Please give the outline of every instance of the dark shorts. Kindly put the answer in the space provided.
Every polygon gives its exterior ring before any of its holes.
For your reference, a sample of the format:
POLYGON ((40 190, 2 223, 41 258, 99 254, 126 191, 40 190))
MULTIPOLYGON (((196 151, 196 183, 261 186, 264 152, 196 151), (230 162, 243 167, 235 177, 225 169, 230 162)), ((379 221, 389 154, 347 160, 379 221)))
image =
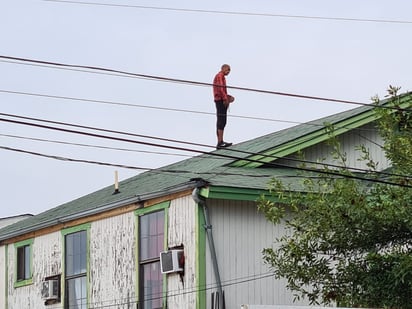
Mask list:
POLYGON ((218 100, 220 101, 215 101, 216 108, 217 122, 217 129, 220 130, 224 130, 227 120, 227 107, 223 104, 223 100, 218 100))

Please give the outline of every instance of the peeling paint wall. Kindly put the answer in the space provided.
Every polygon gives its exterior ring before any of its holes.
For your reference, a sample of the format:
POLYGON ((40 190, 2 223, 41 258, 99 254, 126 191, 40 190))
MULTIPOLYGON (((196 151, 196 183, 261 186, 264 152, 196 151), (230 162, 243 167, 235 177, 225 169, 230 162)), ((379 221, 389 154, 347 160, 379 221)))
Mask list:
POLYGON ((136 237, 135 216, 133 212, 97 221, 92 223, 90 231, 90 287, 89 289, 91 307, 136 308, 136 237))
POLYGON ((169 210, 168 227, 168 248, 184 245, 185 263, 185 273, 183 277, 176 273, 167 275, 168 305, 168 309, 196 308, 196 292, 197 290, 195 273, 196 275, 196 228, 195 224, 196 220, 196 205, 191 196, 188 196, 171 201, 169 210))
POLYGON ((35 238, 32 247, 32 258, 33 284, 14 288, 16 265, 16 251, 13 245, 10 245, 8 251, 8 276, 7 280, 8 290, 8 308, 46 308, 51 309, 58 308, 62 308, 62 304, 58 304, 45 306, 41 296, 42 281, 43 281, 45 277, 61 274, 61 263, 62 259, 61 244, 61 236, 60 232, 56 232, 41 236, 35 238))
MULTIPOLYGON (((135 256, 136 246, 135 214, 131 212, 125 214, 91 223, 89 243, 89 285, 88 289, 90 306, 97 307, 136 308, 136 260, 135 256)), ((33 283, 20 287, 14 287, 16 266, 16 251, 13 245, 9 245, 8 256, 8 272, 7 287, 9 292, 8 297, 8 309, 13 308, 30 308, 37 309, 42 308, 55 309, 63 307, 64 302, 45 306, 41 296, 42 281, 47 277, 62 274, 63 244, 62 233, 59 231, 34 238, 32 246, 33 253, 32 257, 33 283)), ((4 262, 1 258, 0 267, 0 275, 5 278, 4 271, 1 270, 4 262)), ((7 308, 2 304, 4 297, 0 295, 0 309, 7 308)), ((5 249, 1 247, 0 254, 5 256, 5 249)), ((4 287, 0 286, 0 290, 4 292, 4 287)))

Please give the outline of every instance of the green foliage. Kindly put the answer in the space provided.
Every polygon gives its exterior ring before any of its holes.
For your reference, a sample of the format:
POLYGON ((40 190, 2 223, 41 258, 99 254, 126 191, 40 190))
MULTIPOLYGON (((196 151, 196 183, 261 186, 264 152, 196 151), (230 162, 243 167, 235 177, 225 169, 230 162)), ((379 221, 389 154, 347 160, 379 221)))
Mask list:
MULTIPOLYGON (((393 163, 392 175, 389 180, 400 185, 393 185, 365 182, 343 176, 353 174, 346 168, 346 154, 342 153, 339 143, 333 135, 333 127, 328 124, 327 129, 331 137, 329 144, 332 149, 332 157, 340 161, 342 167, 337 170, 343 177, 333 177, 320 173, 315 177, 305 177, 302 192, 293 192, 279 180, 273 179, 269 185, 271 194, 275 197, 276 203, 262 196, 258 204, 260 210, 273 224, 285 224, 286 234, 277 239, 274 248, 267 248, 263 250, 264 261, 272 267, 277 277, 287 278, 287 287, 295 293, 297 299, 305 297, 313 304, 336 304, 350 307, 412 308, 412 191, 408 184, 412 169, 412 122, 409 128, 407 110, 401 108, 403 102, 397 95, 397 88, 392 88, 391 103, 397 109, 385 109, 377 107, 375 112, 379 113, 379 129, 384 139, 384 151, 393 163)), ((371 158, 367 149, 361 145, 355 149, 360 152, 360 159, 366 163, 368 170, 363 176, 372 179, 376 176, 377 164, 371 158)))

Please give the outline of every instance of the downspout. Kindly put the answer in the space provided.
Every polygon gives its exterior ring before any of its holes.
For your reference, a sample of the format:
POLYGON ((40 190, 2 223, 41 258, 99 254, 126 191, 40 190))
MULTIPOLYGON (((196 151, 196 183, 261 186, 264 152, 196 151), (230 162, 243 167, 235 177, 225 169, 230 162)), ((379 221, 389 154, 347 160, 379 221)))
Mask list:
POLYGON ((9 277, 8 279, 9 271, 9 264, 8 249, 9 245, 7 243, 5 246, 5 296, 5 304, 4 308, 7 309, 9 308, 8 304, 9 284, 9 277))
POLYGON ((223 301, 223 291, 219 272, 216 253, 212 231, 212 226, 210 222, 209 214, 205 199, 199 195, 199 188, 195 188, 192 193, 192 197, 195 202, 202 206, 204 215, 205 223, 204 228, 205 228, 208 240, 213 267, 215 277, 217 285, 219 296, 219 303, 222 307, 219 306, 219 308, 224 308, 223 301))

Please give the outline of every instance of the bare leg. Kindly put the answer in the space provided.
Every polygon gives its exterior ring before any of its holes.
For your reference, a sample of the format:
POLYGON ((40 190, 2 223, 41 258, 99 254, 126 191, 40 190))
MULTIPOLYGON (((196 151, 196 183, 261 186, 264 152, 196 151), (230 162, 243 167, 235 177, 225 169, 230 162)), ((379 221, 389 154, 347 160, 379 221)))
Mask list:
POLYGON ((223 134, 224 130, 217 129, 217 137, 218 143, 224 142, 223 141, 223 134))

